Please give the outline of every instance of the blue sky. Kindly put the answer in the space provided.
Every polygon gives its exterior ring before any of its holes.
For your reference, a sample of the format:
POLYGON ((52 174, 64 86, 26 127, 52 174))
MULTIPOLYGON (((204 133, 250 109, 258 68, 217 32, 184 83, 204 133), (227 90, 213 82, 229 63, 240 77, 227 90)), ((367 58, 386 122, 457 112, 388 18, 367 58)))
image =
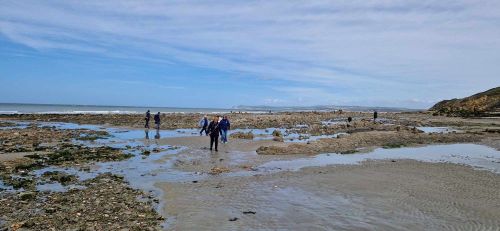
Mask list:
POLYGON ((2 0, 0 4, 0 102, 191 107, 230 107, 238 105, 268 105, 272 106, 309 105, 347 105, 425 108, 442 99, 465 96, 500 85, 500 2, 495 0, 419 1, 408 0, 360 1, 78 1, 18 1, 2 0))

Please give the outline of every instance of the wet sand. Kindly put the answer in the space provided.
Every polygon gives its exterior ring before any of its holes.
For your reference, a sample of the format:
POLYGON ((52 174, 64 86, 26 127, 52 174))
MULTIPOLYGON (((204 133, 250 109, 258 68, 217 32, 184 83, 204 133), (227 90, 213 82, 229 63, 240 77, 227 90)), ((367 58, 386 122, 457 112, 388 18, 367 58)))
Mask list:
MULTIPOLYGON (((209 150, 209 138, 205 136, 200 137, 183 137, 162 139, 158 144, 165 145, 182 146, 187 148, 179 153, 175 158, 174 163, 174 168, 183 171, 197 172, 204 173, 209 173, 212 168, 217 167, 222 167, 230 169, 232 171, 246 170, 272 160, 297 158, 297 156, 293 157, 279 157, 275 158, 256 155, 255 149, 263 145, 272 145, 285 146, 288 144, 267 140, 257 140, 231 139, 229 143, 225 144, 220 143, 218 152, 209 150)), ((165 157, 157 161, 159 162, 169 161, 172 157, 165 157)))
POLYGON ((156 184, 165 191, 166 215, 176 217, 170 223, 169 230, 331 230, 498 230, 500 226, 498 218, 500 211, 500 177, 492 172, 475 170, 469 167, 452 164, 436 163, 426 163, 408 160, 394 162, 386 161, 372 161, 352 166, 334 166, 309 168, 294 172, 282 172, 274 174, 243 177, 215 177, 196 183, 162 183, 156 184), (236 222, 229 220, 237 218, 236 222))

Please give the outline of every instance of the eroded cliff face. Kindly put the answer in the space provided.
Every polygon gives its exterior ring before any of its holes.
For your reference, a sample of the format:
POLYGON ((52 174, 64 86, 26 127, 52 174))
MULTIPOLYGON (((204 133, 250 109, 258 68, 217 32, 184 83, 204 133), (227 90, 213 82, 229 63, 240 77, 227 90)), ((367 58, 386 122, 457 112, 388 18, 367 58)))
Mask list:
POLYGON ((459 99, 444 100, 436 104, 432 108, 428 109, 439 115, 458 116, 462 116, 466 117, 471 116, 485 116, 500 115, 500 87, 496 87, 487 91, 476 94, 465 98, 459 99))

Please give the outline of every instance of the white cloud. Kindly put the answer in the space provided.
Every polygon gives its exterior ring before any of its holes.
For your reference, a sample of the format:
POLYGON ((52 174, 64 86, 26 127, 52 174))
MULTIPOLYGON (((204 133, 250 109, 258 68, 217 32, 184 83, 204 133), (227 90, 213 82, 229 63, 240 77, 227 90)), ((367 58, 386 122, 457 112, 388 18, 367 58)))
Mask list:
MULTIPOLYGON (((170 63, 181 63, 237 73, 244 73, 259 78, 267 78, 291 81, 305 85, 322 85, 321 90, 309 91, 310 95, 343 100, 342 96, 328 89, 342 88, 350 90, 350 98, 385 100, 417 100, 429 102, 442 98, 462 96, 500 84, 500 10, 500 2, 495 0, 424 1, 420 0, 348 1, 201 1, 7 1, 0 2, 0 33, 13 41, 42 51, 56 49, 93 53, 110 57, 129 58, 170 63)), ((303 102, 308 102, 306 88, 287 92, 299 95, 303 102)))

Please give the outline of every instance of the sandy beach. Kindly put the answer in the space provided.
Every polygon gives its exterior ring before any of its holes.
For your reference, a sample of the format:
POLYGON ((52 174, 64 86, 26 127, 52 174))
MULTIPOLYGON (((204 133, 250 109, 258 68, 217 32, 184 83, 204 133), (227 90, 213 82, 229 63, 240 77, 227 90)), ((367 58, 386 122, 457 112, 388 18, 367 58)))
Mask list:
POLYGON ((500 181, 498 175, 485 171, 477 171, 468 167, 451 164, 441 164, 425 163, 409 160, 365 162, 361 165, 351 166, 334 166, 304 169, 300 171, 245 177, 216 177, 197 183, 190 182, 158 184, 165 192, 165 200, 170 201, 165 208, 165 213, 176 218, 168 229, 175 230, 247 230, 430 230, 495 230, 500 226, 497 216, 500 212, 498 205, 500 181), (237 217, 236 221, 229 220, 237 217))
POLYGON ((494 118, 466 119, 437 116, 421 113, 383 113, 380 120, 375 123, 369 119, 369 113, 347 112, 341 115, 330 112, 295 112, 291 113, 234 115, 234 128, 228 144, 219 144, 219 152, 208 150, 208 137, 199 135, 196 124, 201 114, 165 115, 166 122, 161 130, 144 130, 133 124, 135 115, 12 115, 0 116, 2 122, 0 156, 1 190, 0 225, 9 231, 24 228, 30 230, 88 228, 109 230, 122 229, 177 230, 443 230, 494 230, 500 228, 497 217, 499 213, 500 153, 499 120, 494 118), (357 115, 350 125, 344 120, 346 115, 357 115), (252 133, 252 137, 233 138, 240 134, 252 133), (50 203, 41 203, 51 198, 60 198, 50 203), (93 208, 102 212, 89 214, 93 208), (179 118, 179 125, 171 125, 179 118), (111 184, 114 190, 106 190, 111 184), (89 203, 83 208, 80 203, 89 203))

